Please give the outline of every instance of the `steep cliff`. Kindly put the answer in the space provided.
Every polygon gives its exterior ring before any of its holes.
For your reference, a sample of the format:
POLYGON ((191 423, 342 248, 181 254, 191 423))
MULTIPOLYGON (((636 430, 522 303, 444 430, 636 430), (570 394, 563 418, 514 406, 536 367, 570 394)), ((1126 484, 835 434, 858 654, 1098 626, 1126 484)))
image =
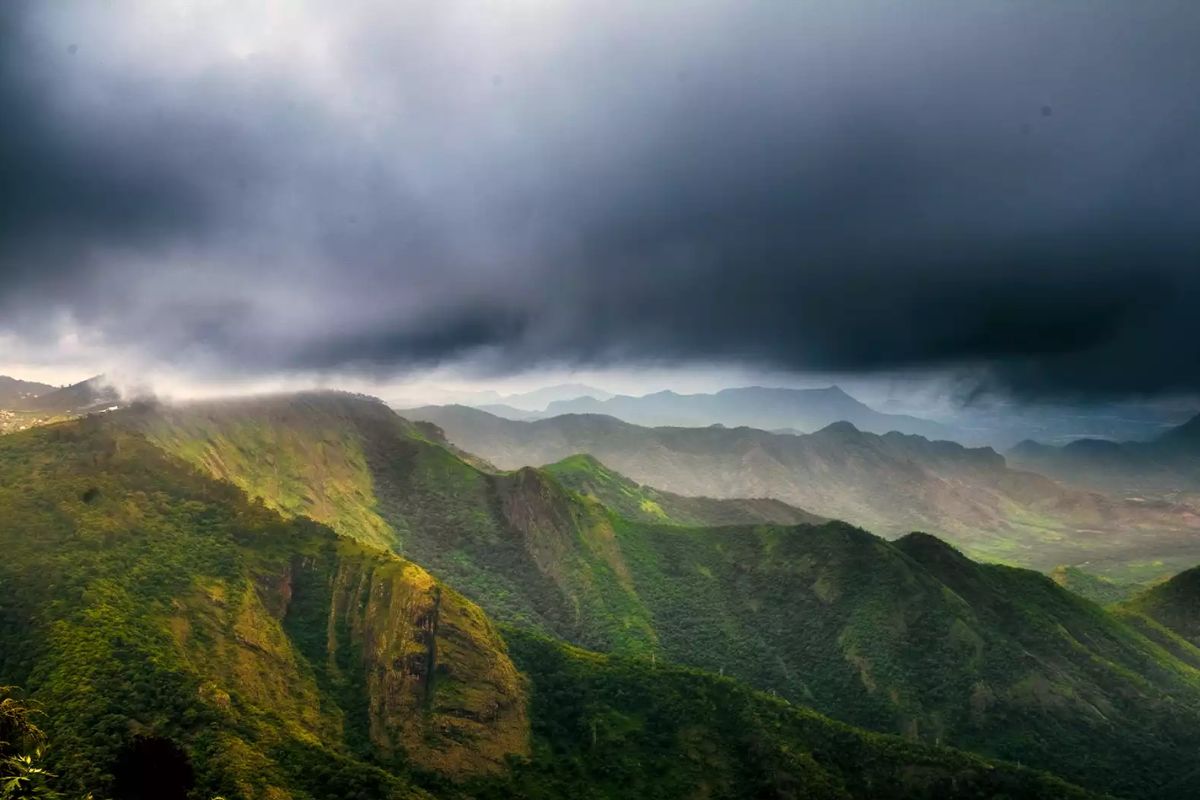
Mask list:
POLYGON ((374 797, 421 796, 407 776, 422 773, 457 782, 502 774, 509 758, 529 755, 526 689, 500 638, 480 609, 412 563, 339 537, 327 528, 304 519, 289 521, 107 421, 94 418, 9 436, 0 443, 0 642, 0 683, 20 684, 51 711, 46 727, 55 741, 55 768, 85 789, 106 797, 119 769, 150 740, 180 750, 193 766, 198 786, 210 794, 255 798, 323 796, 328 785, 374 797))

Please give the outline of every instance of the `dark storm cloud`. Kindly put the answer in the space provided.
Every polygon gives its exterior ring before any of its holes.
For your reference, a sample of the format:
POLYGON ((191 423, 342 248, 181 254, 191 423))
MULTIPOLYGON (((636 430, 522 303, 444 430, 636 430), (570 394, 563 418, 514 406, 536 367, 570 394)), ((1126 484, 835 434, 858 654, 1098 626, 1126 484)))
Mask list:
POLYGON ((0 236, 6 283, 75 266, 87 249, 101 242, 119 240, 141 241, 202 223, 202 209, 181 175, 172 175, 153 159, 157 149, 137 140, 113 141, 121 122, 119 114, 74 122, 54 109, 55 68, 42 43, 30 36, 29 4, 17 2, 0 7, 0 107, 5 115, 0 130, 0 236), (56 252, 56 263, 39 263, 34 259, 56 252))
POLYGON ((865 371, 928 366, 971 369, 986 387, 1032 394, 1121 394, 1200 389, 1200 164, 1199 11, 1193 4, 865 3, 587 4, 530 9, 352 3, 335 15, 315 3, 282 20, 197 13, 183 25, 148 5, 8 7, 0 91, 15 120, 0 134, 5 178, 0 231, 6 314, 62 309, 108 348, 224 370, 362 369, 383 373, 475 355, 501 371, 550 362, 586 364, 742 361, 774 368, 865 371))

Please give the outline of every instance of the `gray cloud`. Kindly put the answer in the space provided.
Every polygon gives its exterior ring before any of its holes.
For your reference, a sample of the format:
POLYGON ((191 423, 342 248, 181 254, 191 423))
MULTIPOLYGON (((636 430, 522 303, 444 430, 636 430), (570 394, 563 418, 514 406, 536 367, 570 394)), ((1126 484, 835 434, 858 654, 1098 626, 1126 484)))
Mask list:
POLYGON ((745 362, 783 370, 970 369, 987 387, 1027 394, 1131 394, 1200 390, 1200 236, 1200 111, 1193 99, 1200 76, 1200 11, 1192 4, 956 4, 829 3, 579 4, 540 8, 352 3, 335 14, 324 4, 302 5, 285 20, 226 9, 173 15, 150 3, 6 5, 1 21, 0 101, 19 112, 0 134, 0 263, 4 284, 0 308, 12 329, 33 338, 64 314, 111 351, 228 372, 356 369, 384 374, 484 353, 497 371, 546 364, 745 362))

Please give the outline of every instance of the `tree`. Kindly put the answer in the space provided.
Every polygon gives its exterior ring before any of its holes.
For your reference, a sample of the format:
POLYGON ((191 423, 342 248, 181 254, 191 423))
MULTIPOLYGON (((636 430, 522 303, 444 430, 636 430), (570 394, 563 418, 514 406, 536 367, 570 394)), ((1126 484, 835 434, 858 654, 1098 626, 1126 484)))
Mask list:
MULTIPOLYGON (((33 720, 41 713, 36 706, 18 698, 13 687, 0 686, 0 800, 59 800, 64 796, 53 788, 54 775, 41 766, 45 753, 46 736, 33 720)), ((84 800, 90 800, 89 794, 84 800)))

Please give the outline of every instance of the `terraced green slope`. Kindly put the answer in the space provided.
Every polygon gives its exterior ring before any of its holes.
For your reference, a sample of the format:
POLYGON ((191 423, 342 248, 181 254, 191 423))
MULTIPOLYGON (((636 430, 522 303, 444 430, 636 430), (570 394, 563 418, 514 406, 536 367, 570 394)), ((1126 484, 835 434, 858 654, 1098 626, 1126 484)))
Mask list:
POLYGON ((20 683, 46 710, 53 765, 64 790, 109 798, 134 776, 169 771, 175 781, 161 795, 286 800, 361 798, 624 798, 762 797, 905 798, 1014 796, 1048 798, 1088 796, 1048 775, 854 730, 721 679, 639 660, 612 660, 515 631, 507 632, 524 675, 518 673, 504 643, 481 610, 413 564, 358 544, 306 520, 287 520, 106 419, 90 419, 5 437, 0 445, 0 684, 20 683))
MULTIPOLYGON (((1049 769, 1096 788, 1146 795, 1190 769, 1194 731, 1200 720, 1199 666, 1159 640, 1030 571, 979 566, 928 536, 891 543, 846 525, 687 528, 626 520, 567 488, 545 470, 493 474, 473 466, 376 404, 338 395, 325 399, 349 428, 338 440, 361 442, 371 510, 389 526, 397 549, 461 590, 502 621, 533 627, 595 649, 638 657, 670 660, 721 672, 858 725, 930 742, 949 743, 1049 769)), ((276 416, 274 437, 304 440, 314 428, 290 412, 276 416)), ((353 536, 355 516, 323 520, 353 536)), ((205 411, 232 446, 219 406, 205 411)), ((163 419, 152 415, 139 424, 152 430, 163 419)), ((262 454, 252 468, 273 468, 262 454)))

